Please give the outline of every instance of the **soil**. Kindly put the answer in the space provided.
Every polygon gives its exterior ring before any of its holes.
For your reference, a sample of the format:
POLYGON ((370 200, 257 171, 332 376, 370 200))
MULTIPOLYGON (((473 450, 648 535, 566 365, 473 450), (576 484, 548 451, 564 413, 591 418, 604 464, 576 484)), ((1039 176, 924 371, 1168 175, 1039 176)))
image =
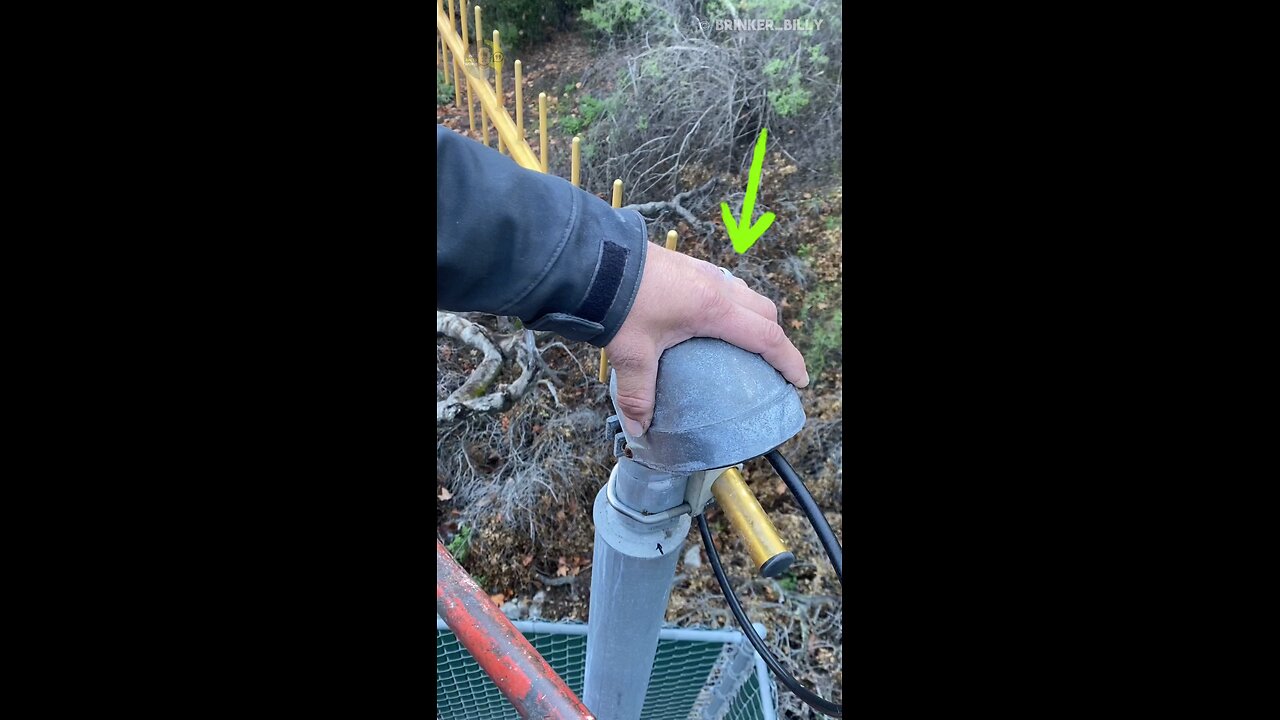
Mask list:
MULTIPOLYGON (((497 418, 473 418, 452 434, 449 427, 438 428, 437 528, 443 542, 456 541, 461 527, 475 527, 461 563, 511 614, 539 613, 542 619, 587 620, 594 532, 590 507, 614 462, 602 420, 612 413, 604 387, 594 378, 599 351, 582 343, 563 341, 563 348, 547 349, 560 339, 539 334, 538 343, 556 388, 557 399, 540 389, 497 418), (465 452, 478 477, 499 477, 498 483, 517 482, 510 453, 527 457, 525 449, 549 441, 548 432, 571 461, 562 480, 550 469, 552 491, 538 488, 521 509, 505 516, 473 505, 484 490, 460 482, 445 456, 465 452), (476 443, 459 437, 492 426, 493 438, 505 432, 511 448, 476 443), (569 413, 584 409, 593 422, 563 423, 569 413)), ((801 392, 807 418, 805 429, 780 448, 821 505, 837 537, 842 539, 842 347, 815 346, 818 333, 842 307, 842 182, 840 174, 799 168, 785 157, 767 158, 756 212, 773 211, 779 218, 762 239, 743 256, 734 252, 723 229, 717 199, 697 215, 718 229, 713 237, 682 234, 680 250, 730 269, 779 306, 782 324, 810 362, 812 384, 801 392), (821 375, 814 375, 815 352, 824 356, 821 375)), ((745 464, 746 479, 798 561, 783 580, 760 579, 732 528, 713 506, 707 517, 728 575, 750 617, 769 628, 768 644, 786 668, 822 696, 842 702, 842 587, 807 521, 767 462, 760 458, 745 464)), ((682 546, 666 622, 687 626, 736 627, 709 565, 695 524, 682 546)), ((553 91, 578 82, 591 62, 591 45, 577 34, 563 33, 521 55, 525 81, 524 100, 536 109, 537 90, 553 91)), ((438 344, 438 399, 462 381, 476 361, 475 353, 442 338, 438 344)), ((439 108, 437 122, 465 134, 468 126, 467 110, 450 104, 439 108)), ((810 717, 793 695, 780 691, 781 717, 810 717)), ((566 157, 569 140, 558 127, 551 128, 552 157, 566 157)), ((536 150, 536 111, 525 115, 526 124, 534 129, 531 145, 536 150)), ((504 68, 508 109, 514 104, 514 91, 504 68)), ((661 242, 667 226, 650 226, 653 241, 661 242)), ((746 178, 723 176, 732 183, 721 187, 744 187, 746 178)), ((554 102, 575 102, 574 94, 561 92, 554 102)), ((699 169, 690 169, 690 184, 700 182, 699 169)), ((496 331, 497 319, 481 321, 496 331)), ((568 176, 567 160, 557 174, 568 176)))

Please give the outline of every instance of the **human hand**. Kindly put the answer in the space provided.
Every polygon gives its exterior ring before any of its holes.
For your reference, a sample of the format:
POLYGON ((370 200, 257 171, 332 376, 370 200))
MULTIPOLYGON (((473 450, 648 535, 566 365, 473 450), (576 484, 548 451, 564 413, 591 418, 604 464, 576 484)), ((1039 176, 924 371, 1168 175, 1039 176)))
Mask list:
POLYGON ((751 290, 743 280, 726 276, 714 265, 651 243, 635 301, 623 325, 606 348, 609 362, 617 372, 617 402, 625 429, 632 438, 645 434, 652 420, 659 357, 667 349, 693 337, 715 337, 762 356, 791 383, 802 388, 810 383, 803 358, 779 324, 775 303, 751 290))

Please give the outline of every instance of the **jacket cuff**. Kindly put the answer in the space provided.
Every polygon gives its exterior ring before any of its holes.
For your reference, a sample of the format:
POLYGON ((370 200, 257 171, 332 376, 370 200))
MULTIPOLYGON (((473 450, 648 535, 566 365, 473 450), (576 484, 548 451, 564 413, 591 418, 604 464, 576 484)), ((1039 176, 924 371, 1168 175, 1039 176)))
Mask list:
POLYGON ((592 280, 578 308, 572 313, 554 312, 543 315, 529 324, 530 329, 552 332, 572 340, 585 341, 598 347, 605 347, 618 332, 630 311, 638 291, 648 249, 647 234, 643 217, 637 212, 628 210, 616 212, 616 221, 602 236, 592 280))

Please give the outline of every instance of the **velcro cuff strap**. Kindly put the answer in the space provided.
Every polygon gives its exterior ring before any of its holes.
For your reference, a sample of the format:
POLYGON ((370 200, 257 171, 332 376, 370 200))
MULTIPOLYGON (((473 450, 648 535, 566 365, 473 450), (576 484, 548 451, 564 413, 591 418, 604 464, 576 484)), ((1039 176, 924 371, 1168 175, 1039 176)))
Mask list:
POLYGON ((550 331, 569 339, 577 341, 588 341, 605 331, 603 325, 572 315, 564 313, 548 313, 530 323, 527 327, 539 331, 550 331))
POLYGON ((590 322, 599 323, 604 320, 615 299, 624 274, 629 253, 628 249, 616 243, 607 240, 602 243, 601 257, 591 286, 586 297, 577 311, 576 315, 590 322))

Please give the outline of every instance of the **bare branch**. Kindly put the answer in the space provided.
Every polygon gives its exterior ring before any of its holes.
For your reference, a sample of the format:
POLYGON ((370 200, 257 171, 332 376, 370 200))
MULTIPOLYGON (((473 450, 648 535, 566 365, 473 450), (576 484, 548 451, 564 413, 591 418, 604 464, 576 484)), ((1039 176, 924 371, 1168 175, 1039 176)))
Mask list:
POLYGON ((484 357, 465 382, 444 400, 437 403, 437 423, 450 423, 470 413, 499 412, 504 411, 526 394, 541 366, 535 347, 532 331, 525 330, 501 341, 501 349, 495 345, 484 328, 455 314, 437 311, 437 334, 453 338, 479 350, 484 357), (521 367, 521 375, 511 385, 499 385, 495 392, 484 394, 497 377, 505 361, 514 355, 514 362, 521 367))
POLYGON ((622 209, 634 210, 644 215, 653 215, 663 212, 672 212, 679 215, 687 221, 689 225, 700 232, 714 232, 715 225, 697 219, 683 204, 691 198, 713 191, 719 183, 719 178, 713 178, 698 188, 679 194, 671 201, 658 201, 624 206, 622 209))

